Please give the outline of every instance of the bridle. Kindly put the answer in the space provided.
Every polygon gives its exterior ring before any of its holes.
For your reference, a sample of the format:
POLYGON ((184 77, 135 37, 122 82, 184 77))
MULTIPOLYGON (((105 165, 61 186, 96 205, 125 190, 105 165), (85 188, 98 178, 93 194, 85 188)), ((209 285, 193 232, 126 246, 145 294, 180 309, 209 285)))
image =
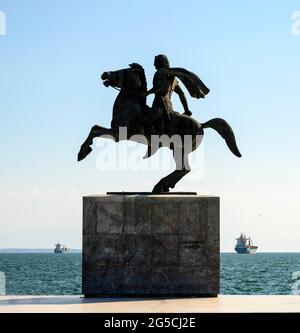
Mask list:
POLYGON ((110 85, 111 87, 120 92, 123 91, 131 93, 142 96, 141 92, 131 90, 124 88, 122 88, 122 89, 112 85, 110 85))
POLYGON ((141 96, 142 96, 141 93, 141 92, 136 91, 125 88, 119 88, 113 85, 109 84, 109 86, 110 86, 114 89, 120 92, 122 91, 126 91, 126 92, 135 94, 141 96))

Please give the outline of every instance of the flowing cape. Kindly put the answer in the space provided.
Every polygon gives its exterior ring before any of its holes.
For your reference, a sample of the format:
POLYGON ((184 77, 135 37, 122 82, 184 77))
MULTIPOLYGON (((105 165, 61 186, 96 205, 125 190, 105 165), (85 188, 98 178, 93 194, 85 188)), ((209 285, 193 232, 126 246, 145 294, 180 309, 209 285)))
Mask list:
POLYGON ((177 77, 184 84, 191 96, 192 97, 199 99, 200 98, 204 98, 210 91, 200 79, 197 75, 183 68, 179 68, 175 67, 177 68, 172 68, 164 69, 165 72, 171 75, 173 75, 177 77))

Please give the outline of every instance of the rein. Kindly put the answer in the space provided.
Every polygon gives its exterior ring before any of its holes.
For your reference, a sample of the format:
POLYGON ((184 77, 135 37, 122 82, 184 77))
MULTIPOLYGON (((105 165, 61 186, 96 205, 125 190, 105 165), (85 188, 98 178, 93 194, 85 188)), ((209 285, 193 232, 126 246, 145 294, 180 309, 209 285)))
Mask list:
POLYGON ((136 94, 137 95, 142 96, 140 92, 135 91, 124 88, 121 89, 113 85, 110 85, 111 87, 120 92, 122 91, 120 90, 123 90, 127 92, 136 94))

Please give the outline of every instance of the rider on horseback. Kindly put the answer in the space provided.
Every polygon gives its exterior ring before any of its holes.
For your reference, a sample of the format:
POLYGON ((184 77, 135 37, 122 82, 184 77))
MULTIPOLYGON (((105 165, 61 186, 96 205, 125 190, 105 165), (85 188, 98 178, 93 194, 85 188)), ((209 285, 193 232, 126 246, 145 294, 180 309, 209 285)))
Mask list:
POLYGON ((163 119, 159 126, 159 132, 164 133, 164 125, 165 121, 169 120, 172 113, 174 112, 171 100, 173 91, 178 94, 184 109, 184 115, 190 116, 193 114, 189 109, 186 97, 178 82, 177 77, 182 81, 188 90, 192 97, 199 98, 204 98, 209 91, 209 90, 196 75, 182 68, 170 68, 169 59, 163 54, 155 56, 154 65, 157 70, 153 79, 153 88, 147 91, 146 95, 154 93, 155 95, 151 110, 148 111, 145 116, 145 121, 150 129, 151 134, 154 134, 153 122, 158 119, 163 119))
POLYGON ((190 112, 183 93, 179 87, 176 77, 184 84, 192 97, 197 98, 204 98, 209 90, 196 75, 182 68, 170 68, 168 60, 165 56, 161 55, 155 58, 155 65, 157 69, 153 82, 153 88, 147 92, 145 73, 143 67, 137 64, 131 64, 129 68, 113 71, 105 72, 100 76, 106 87, 111 86, 120 91, 113 106, 113 117, 111 128, 96 125, 92 127, 88 136, 81 146, 78 156, 78 161, 83 160, 92 150, 93 139, 97 137, 109 138, 117 142, 120 141, 120 136, 116 132, 125 127, 128 131, 122 140, 130 140, 148 145, 148 151, 144 158, 151 157, 159 147, 166 147, 172 150, 176 168, 173 172, 159 181, 153 189, 153 193, 168 192, 170 188, 174 188, 177 182, 189 172, 188 155, 198 147, 206 128, 211 128, 217 131, 225 140, 228 147, 234 155, 241 158, 232 128, 224 119, 217 118, 201 123, 189 116, 190 112), (173 91, 178 92, 185 110, 185 116, 173 111, 171 96, 173 91), (150 125, 156 119, 155 125, 156 135, 150 137, 143 126, 144 118, 148 118, 150 125), (146 110, 146 94, 155 93, 155 96, 152 109, 146 110), (184 143, 186 135, 190 138, 188 146, 184 143), (174 136, 184 140, 173 141, 174 136), (160 126, 164 127, 161 132, 160 126))

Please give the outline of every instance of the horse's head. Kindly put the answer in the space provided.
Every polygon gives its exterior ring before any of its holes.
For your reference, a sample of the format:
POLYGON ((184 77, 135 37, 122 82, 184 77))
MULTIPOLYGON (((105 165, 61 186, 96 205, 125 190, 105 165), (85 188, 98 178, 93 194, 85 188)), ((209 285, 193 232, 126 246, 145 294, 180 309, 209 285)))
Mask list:
POLYGON ((138 64, 134 63, 129 65, 131 67, 115 71, 104 72, 101 76, 103 83, 106 87, 110 86, 110 85, 124 90, 130 92, 147 92, 147 84, 145 75, 143 67, 138 64))

